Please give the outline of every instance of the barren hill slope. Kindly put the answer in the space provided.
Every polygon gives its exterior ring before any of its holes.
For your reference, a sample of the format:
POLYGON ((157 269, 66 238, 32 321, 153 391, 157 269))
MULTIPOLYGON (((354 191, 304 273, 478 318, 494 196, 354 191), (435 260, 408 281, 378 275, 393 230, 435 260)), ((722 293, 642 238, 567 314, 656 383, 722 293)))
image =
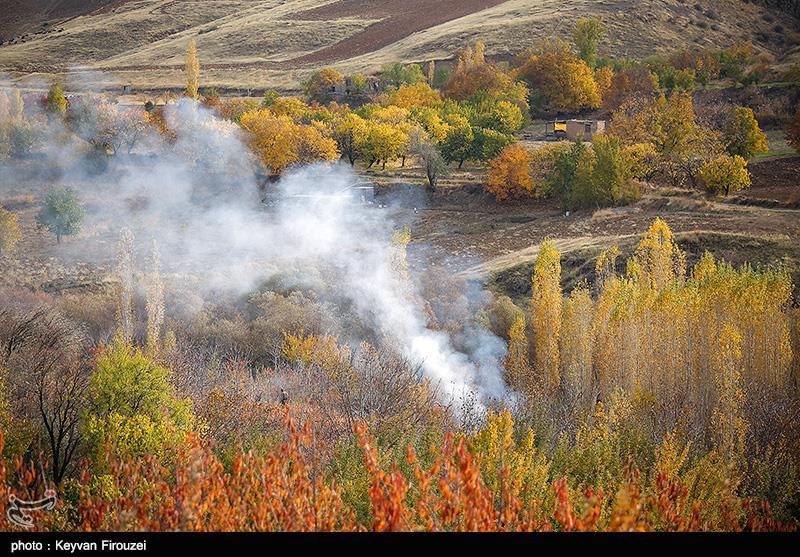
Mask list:
MULTIPOLYGON (((504 55, 516 53, 542 37, 567 36, 577 18, 596 14, 608 24, 610 37, 603 48, 609 54, 639 56, 691 46, 724 46, 748 39, 779 63, 797 55, 798 21, 777 2, 752 3, 739 0, 406 0, 95 0, 86 2, 37 0, 38 10, 29 11, 27 26, 38 16, 49 19, 59 12, 70 18, 76 5, 82 5, 86 14, 49 25, 39 32, 7 40, 0 48, 0 72, 57 74, 78 66, 108 72, 105 78, 143 88, 176 87, 182 83, 181 67, 186 44, 192 37, 198 40, 205 84, 223 87, 292 89, 312 70, 323 65, 334 65, 344 71, 372 71, 391 61, 419 61, 448 58, 455 49, 480 38, 487 44, 489 54, 504 55)), ((0 0, 0 8, 26 3, 0 0)))

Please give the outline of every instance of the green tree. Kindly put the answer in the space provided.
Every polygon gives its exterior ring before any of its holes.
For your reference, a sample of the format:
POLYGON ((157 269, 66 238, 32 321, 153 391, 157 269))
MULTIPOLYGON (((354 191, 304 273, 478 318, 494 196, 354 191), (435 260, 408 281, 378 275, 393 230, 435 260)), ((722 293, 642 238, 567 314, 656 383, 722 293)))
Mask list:
POLYGON ((592 169, 592 181, 597 197, 594 201, 599 205, 612 204, 617 205, 631 202, 638 198, 639 193, 632 179, 632 167, 630 159, 624 153, 618 137, 601 134, 592 138, 592 150, 594 154, 594 165, 592 169))
POLYGON ((45 227, 56 236, 58 244, 63 236, 76 234, 80 230, 84 216, 84 210, 74 192, 71 188, 57 188, 48 193, 43 204, 38 213, 36 219, 38 224, 45 227))
POLYGON ((265 90, 265 92, 260 105, 264 108, 271 108, 275 103, 279 97, 279 95, 276 91, 272 89, 265 90))
POLYGON ((399 87, 404 84, 413 84, 427 81, 427 77, 419 64, 413 64, 405 66, 401 63, 394 63, 384 67, 379 74, 379 79, 384 83, 389 86, 399 87))
POLYGON ((748 160, 762 153, 766 153, 769 149, 767 138, 759 126, 752 109, 739 106, 732 108, 726 119, 722 138, 728 154, 740 156, 748 160))
POLYGON ((560 196, 562 200, 567 208, 572 208, 574 197, 573 189, 576 181, 580 161, 589 156, 586 144, 579 138, 572 146, 569 150, 557 154, 553 168, 552 174, 548 180, 548 188, 550 193, 560 196))
POLYGON ((178 399, 171 381, 171 370, 152 361, 140 350, 123 343, 116 343, 102 351, 96 361, 96 368, 89 381, 90 410, 85 423, 85 434, 93 453, 97 456, 109 445, 119 456, 146 455, 164 456, 167 451, 176 449, 190 431, 194 429, 195 419, 189 399, 178 399))
POLYGON ((514 136, 510 134, 506 134, 490 128, 476 128, 474 131, 474 139, 470 153, 470 159, 477 162, 483 163, 498 156, 503 149, 516 141, 514 136))
POLYGON ((606 37, 606 27, 599 18, 581 18, 576 24, 573 34, 573 39, 574 43, 578 49, 580 57, 590 66, 594 66, 596 62, 598 45, 606 37))
POLYGON ((447 119, 449 127, 441 148, 444 159, 447 163, 457 162, 460 169, 465 161, 469 159, 472 150, 472 146, 475 136, 473 129, 467 118, 459 114, 452 114, 447 119))

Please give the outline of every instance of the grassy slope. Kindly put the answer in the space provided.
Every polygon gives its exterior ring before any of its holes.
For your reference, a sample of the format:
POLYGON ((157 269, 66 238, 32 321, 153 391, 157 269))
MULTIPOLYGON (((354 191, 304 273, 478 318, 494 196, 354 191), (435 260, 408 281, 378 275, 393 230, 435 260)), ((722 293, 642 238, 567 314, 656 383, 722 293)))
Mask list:
POLYGON ((414 0, 418 19, 434 13, 428 20, 406 27, 411 35, 398 39, 387 22, 404 22, 404 6, 379 0, 295 0, 289 3, 278 0, 149 0, 133 0, 93 15, 75 18, 57 26, 59 31, 32 36, 25 41, 0 47, 0 70, 58 72, 78 63, 116 72, 119 79, 145 88, 180 86, 182 79, 180 69, 187 40, 197 37, 207 84, 225 87, 273 87, 291 89, 316 66, 332 63, 330 55, 340 58, 334 64, 346 71, 373 71, 390 60, 417 61, 450 57, 454 50, 479 38, 488 44, 489 54, 504 55, 515 53, 539 39, 551 36, 567 36, 576 18, 591 15, 599 15, 608 23, 610 39, 603 49, 616 55, 641 56, 682 46, 721 46, 748 39, 780 61, 786 60, 795 43, 797 22, 784 15, 777 16, 767 8, 738 0, 699 0, 690 4, 679 0, 508 0, 496 5, 473 2, 476 12, 462 17, 464 8, 452 8, 449 22, 439 13, 445 5, 435 0, 414 0), (363 55, 359 47, 366 41, 374 49, 363 55))

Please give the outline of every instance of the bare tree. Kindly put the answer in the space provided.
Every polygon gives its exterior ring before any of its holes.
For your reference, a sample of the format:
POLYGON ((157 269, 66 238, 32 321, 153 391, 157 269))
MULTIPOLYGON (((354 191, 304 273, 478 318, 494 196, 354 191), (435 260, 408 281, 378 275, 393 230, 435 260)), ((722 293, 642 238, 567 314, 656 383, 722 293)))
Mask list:
POLYGON ((74 324, 59 313, 49 308, 40 307, 29 310, 0 310, 0 341, 4 348, 3 363, 9 372, 10 385, 14 393, 12 404, 16 414, 34 423, 39 420, 41 427, 39 433, 48 450, 52 479, 57 484, 61 482, 71 465, 79 445, 80 439, 78 428, 88 383, 87 365, 81 358, 84 340, 74 324))

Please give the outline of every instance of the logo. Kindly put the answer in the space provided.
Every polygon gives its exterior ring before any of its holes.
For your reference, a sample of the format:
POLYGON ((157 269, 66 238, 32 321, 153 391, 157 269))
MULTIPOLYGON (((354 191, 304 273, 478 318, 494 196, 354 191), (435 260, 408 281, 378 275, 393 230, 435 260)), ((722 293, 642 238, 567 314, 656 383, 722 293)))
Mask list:
POLYGON ((57 499, 56 494, 54 490, 48 489, 45 493, 45 497, 41 499, 33 501, 26 501, 19 499, 12 493, 9 497, 9 505, 6 512, 8 519, 15 525, 25 528, 29 528, 33 526, 33 519, 28 513, 33 511, 42 510, 52 510, 55 506, 57 499))

